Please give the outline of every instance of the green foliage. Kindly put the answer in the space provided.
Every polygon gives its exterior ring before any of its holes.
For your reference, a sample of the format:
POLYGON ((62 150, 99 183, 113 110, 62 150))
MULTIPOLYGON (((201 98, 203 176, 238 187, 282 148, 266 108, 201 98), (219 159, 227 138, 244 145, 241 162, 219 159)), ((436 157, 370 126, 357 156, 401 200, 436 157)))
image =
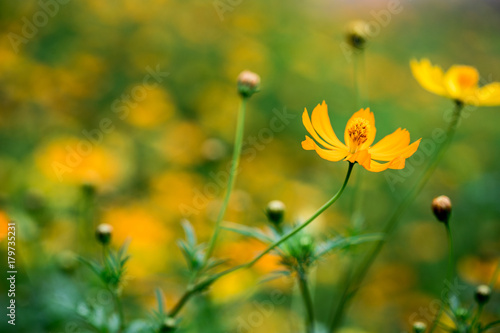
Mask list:
POLYGON ((79 260, 90 268, 102 281, 105 285, 114 290, 117 290, 124 274, 125 274, 126 270, 125 266, 130 257, 126 253, 130 241, 126 241, 116 252, 106 247, 104 250, 106 254, 103 259, 103 265, 94 260, 90 260, 80 257, 79 260))

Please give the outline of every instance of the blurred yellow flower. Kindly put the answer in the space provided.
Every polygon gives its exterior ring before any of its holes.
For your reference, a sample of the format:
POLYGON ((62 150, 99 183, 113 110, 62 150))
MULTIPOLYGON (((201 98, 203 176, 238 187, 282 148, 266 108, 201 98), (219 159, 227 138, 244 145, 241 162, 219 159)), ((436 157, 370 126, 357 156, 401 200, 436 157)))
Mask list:
POLYGON ((37 167, 44 175, 48 180, 63 182, 69 184, 77 184, 90 183, 99 187, 114 186, 120 181, 123 174, 123 168, 118 157, 107 148, 92 143, 87 139, 72 137, 61 137, 42 145, 37 151, 35 155, 35 162, 37 167))
POLYGON ((375 138, 376 130, 374 116, 369 109, 361 109, 352 116, 347 123, 344 135, 345 145, 338 139, 331 126, 326 103, 324 102, 316 106, 312 113, 312 123, 306 108, 302 118, 304 125, 311 136, 326 149, 321 148, 307 135, 301 146, 306 150, 314 150, 324 159, 331 161, 337 161, 344 160, 353 163, 357 162, 366 169, 373 172, 378 172, 388 169, 403 169, 405 165, 405 160, 415 153, 420 143, 420 139, 410 145, 410 136, 408 131, 400 128, 393 133, 385 137, 375 145, 371 146, 375 138), (383 164, 376 161, 388 161, 383 164))
POLYGON ((444 73, 442 69, 438 66, 433 66, 428 59, 422 59, 420 62, 414 59, 410 63, 413 75, 423 88, 433 93, 456 100, 468 105, 485 106, 491 106, 500 105, 500 82, 492 82, 479 88, 479 73, 474 67, 462 65, 453 65, 444 73))
POLYGON ((149 85, 137 86, 131 89, 142 88, 142 90, 145 94, 144 99, 134 101, 134 105, 125 120, 134 125, 141 128, 152 128, 156 126, 162 125, 165 121, 170 119, 175 113, 175 105, 170 94, 162 88, 149 85))
POLYGON ((128 263, 128 271, 131 277, 138 278, 142 278, 146 277, 152 273, 158 273, 165 269, 172 259, 172 250, 173 230, 163 223, 156 213, 150 206, 139 204, 135 204, 127 207, 113 207, 106 211, 102 219, 103 222, 110 224, 113 228, 113 232, 112 243, 117 247, 122 245, 127 239, 131 240, 129 252, 133 259, 128 263))
POLYGON ((0 242, 4 239, 5 239, 8 233, 8 227, 9 219, 6 213, 2 211, 0 211, 0 242))

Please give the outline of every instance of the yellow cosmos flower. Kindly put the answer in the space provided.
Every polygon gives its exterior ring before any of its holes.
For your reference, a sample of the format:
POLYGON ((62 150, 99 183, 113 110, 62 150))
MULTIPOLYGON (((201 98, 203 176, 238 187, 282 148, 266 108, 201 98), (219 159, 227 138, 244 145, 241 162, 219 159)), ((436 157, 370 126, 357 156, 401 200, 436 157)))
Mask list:
POLYGON ((410 145, 410 136, 408 131, 400 128, 393 133, 385 137, 372 147, 376 132, 375 122, 373 113, 367 108, 358 111, 348 120, 344 135, 345 144, 338 139, 331 126, 326 103, 324 102, 315 107, 312 113, 312 123, 306 108, 302 118, 304 125, 309 133, 324 149, 318 145, 307 135, 301 146, 306 150, 314 150, 324 159, 331 161, 337 161, 344 160, 353 163, 357 162, 369 171, 378 172, 388 169, 403 169, 405 165, 405 160, 415 153, 420 143, 420 139, 410 145), (377 161, 384 161, 388 163, 381 163, 377 161))
POLYGON ((456 100, 465 104, 479 106, 491 106, 500 105, 500 82, 495 82, 479 87, 479 73, 474 67, 462 65, 455 65, 450 67, 446 73, 438 66, 433 66, 428 59, 422 59, 420 62, 416 60, 412 60, 410 64, 413 75, 423 88, 433 93, 456 100))

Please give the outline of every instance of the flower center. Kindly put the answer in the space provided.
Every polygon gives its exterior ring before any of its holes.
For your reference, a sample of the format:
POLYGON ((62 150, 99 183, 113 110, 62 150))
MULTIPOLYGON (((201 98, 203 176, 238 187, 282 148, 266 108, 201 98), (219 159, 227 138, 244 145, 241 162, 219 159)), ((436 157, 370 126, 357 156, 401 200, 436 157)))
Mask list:
POLYGON ((475 77, 472 76, 465 73, 461 73, 458 78, 458 82, 461 87, 466 88, 473 86, 475 83, 475 77))
POLYGON ((367 120, 362 118, 357 118, 355 119, 354 119, 351 125, 348 130, 348 134, 351 139, 356 145, 360 145, 367 141, 367 135, 370 126, 367 120))

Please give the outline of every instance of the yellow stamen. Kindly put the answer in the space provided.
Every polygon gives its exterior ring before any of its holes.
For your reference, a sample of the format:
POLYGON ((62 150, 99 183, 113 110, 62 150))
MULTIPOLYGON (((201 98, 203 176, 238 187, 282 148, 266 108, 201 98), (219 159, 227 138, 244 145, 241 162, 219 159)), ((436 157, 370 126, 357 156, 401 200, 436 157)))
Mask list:
POLYGON ((369 123, 366 119, 362 118, 357 118, 353 120, 351 125, 348 130, 348 134, 352 141, 356 146, 362 144, 367 141, 367 135, 370 129, 370 127, 369 123))

